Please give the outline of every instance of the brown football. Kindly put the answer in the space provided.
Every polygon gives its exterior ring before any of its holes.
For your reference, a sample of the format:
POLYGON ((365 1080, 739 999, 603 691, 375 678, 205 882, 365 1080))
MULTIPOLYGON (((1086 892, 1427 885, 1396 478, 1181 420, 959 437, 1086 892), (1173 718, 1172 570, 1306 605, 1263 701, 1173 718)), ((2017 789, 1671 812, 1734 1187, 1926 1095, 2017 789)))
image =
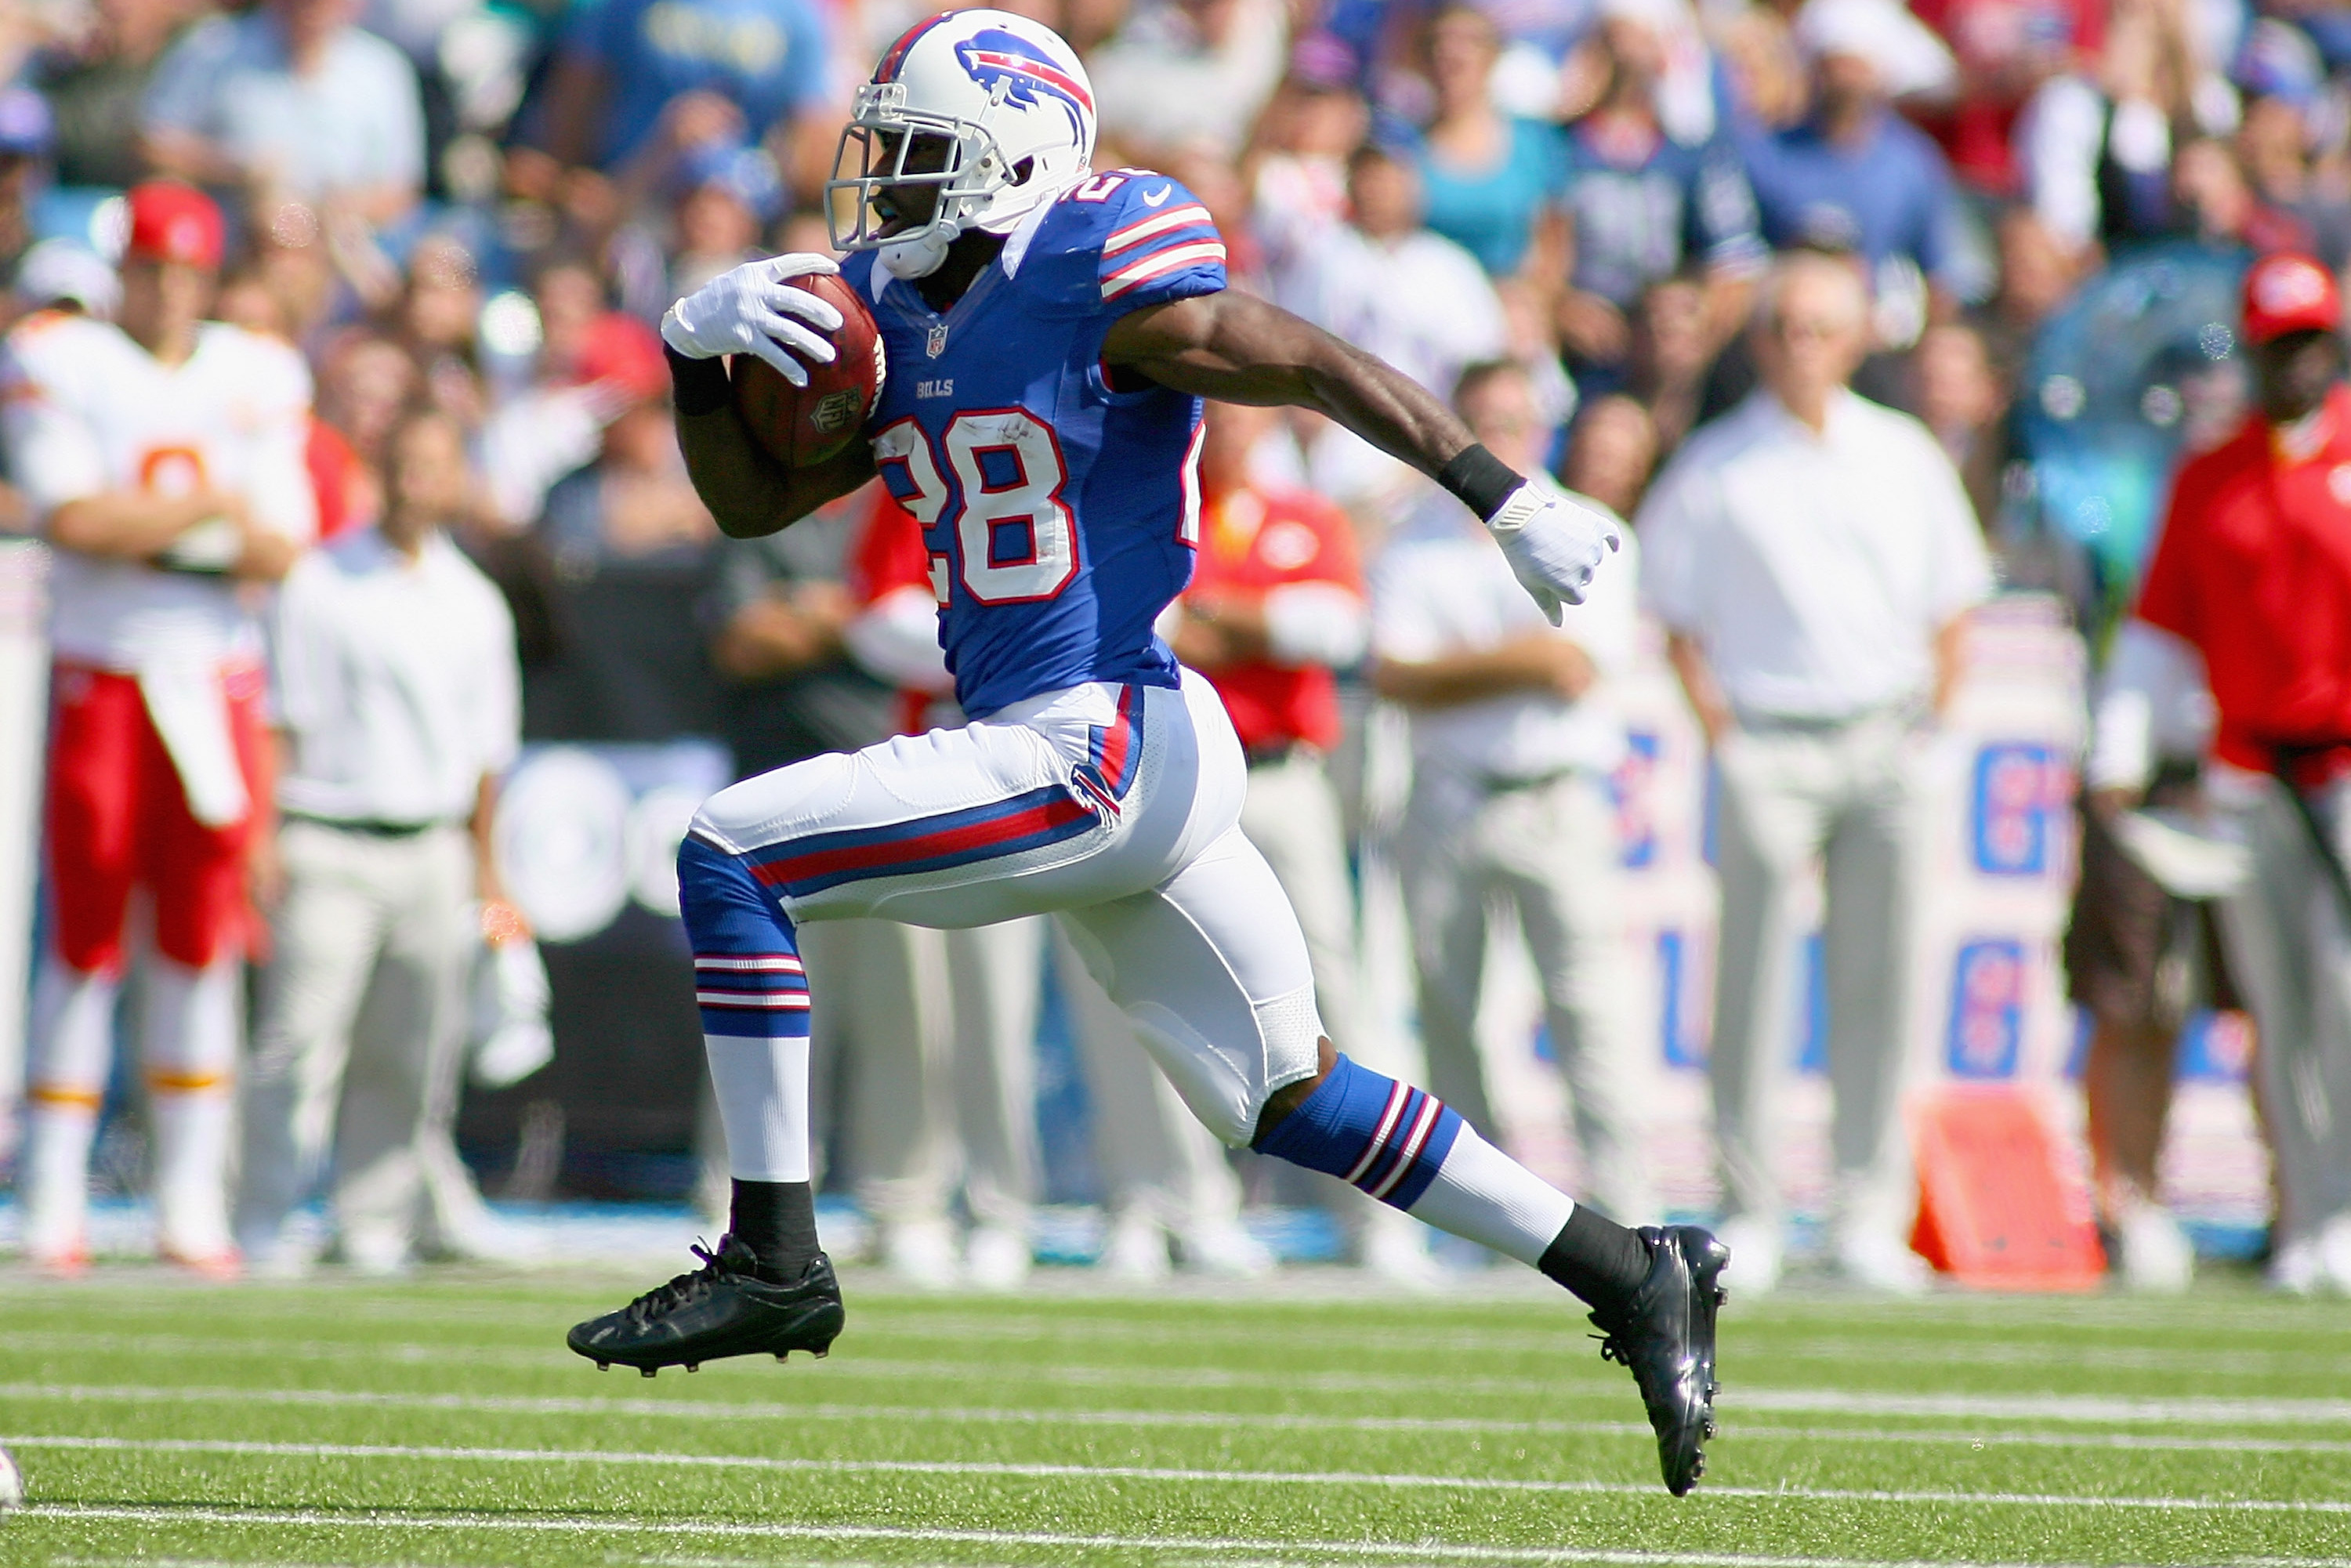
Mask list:
POLYGON ((730 363, 732 389, 738 410, 750 432, 778 461, 792 468, 816 465, 836 455, 858 436, 880 394, 885 372, 885 355, 874 318, 853 288, 838 275, 822 274, 790 280, 831 303, 844 319, 841 329, 831 335, 837 352, 832 363, 809 366, 810 385, 797 389, 764 361, 752 354, 735 355, 730 363))

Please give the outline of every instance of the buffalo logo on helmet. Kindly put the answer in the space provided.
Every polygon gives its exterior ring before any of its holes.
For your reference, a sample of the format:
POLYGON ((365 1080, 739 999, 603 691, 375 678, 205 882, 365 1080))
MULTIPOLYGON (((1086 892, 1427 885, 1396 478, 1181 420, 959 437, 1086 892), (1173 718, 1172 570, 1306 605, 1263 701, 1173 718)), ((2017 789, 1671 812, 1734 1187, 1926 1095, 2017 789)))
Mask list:
POLYGON ((1085 120, 1093 115, 1093 104, 1087 88, 1039 47, 1004 28, 984 28, 955 46, 957 61, 977 84, 995 95, 999 80, 1008 83, 1003 99, 1026 107, 1035 107, 1048 98, 1059 101, 1070 116, 1073 131, 1081 133, 1085 120))

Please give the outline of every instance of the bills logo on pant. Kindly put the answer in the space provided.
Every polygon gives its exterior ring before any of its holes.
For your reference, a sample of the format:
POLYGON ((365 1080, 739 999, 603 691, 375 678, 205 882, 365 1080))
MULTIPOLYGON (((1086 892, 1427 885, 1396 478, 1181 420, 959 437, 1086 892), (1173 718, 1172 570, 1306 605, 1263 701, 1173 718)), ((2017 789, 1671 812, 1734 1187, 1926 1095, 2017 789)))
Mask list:
POLYGON ((1034 108, 1049 97, 1061 103, 1071 117, 1073 131, 1081 131, 1095 112, 1089 89, 1042 51, 1008 31, 990 28, 956 45, 956 57, 972 79, 994 94, 1000 80, 1008 83, 1004 98, 1014 103, 1034 108))

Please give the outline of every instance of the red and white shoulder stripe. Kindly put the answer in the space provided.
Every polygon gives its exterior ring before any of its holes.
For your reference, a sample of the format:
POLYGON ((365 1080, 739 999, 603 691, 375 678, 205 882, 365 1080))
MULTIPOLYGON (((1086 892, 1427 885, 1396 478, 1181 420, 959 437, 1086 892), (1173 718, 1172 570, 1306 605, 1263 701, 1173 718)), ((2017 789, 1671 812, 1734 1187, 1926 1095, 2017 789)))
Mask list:
MULTIPOLYGON (((1188 267, 1211 264, 1222 267, 1227 258, 1225 246, 1207 209, 1186 194, 1185 201, 1160 210, 1146 210, 1112 232, 1103 242, 1101 286, 1103 299, 1114 299, 1155 279, 1188 267)), ((1163 190, 1177 190, 1171 181, 1163 190)))

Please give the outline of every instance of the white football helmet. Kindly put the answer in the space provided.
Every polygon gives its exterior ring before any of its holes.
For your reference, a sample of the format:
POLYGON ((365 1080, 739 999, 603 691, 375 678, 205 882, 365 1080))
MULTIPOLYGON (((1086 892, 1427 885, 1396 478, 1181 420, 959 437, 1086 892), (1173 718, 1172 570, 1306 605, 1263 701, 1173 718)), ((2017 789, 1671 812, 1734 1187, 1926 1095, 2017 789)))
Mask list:
POLYGON ((1092 86, 1075 53, 1055 32, 1039 23, 997 9, 972 9, 941 14, 912 26, 885 53, 870 82, 857 89, 852 119, 842 134, 826 195, 832 243, 838 250, 878 249, 882 267, 901 278, 917 278, 937 269, 953 240, 967 229, 1002 235, 1087 175, 1094 143, 1096 119, 1092 86), (922 197, 934 192, 925 221, 922 197))

